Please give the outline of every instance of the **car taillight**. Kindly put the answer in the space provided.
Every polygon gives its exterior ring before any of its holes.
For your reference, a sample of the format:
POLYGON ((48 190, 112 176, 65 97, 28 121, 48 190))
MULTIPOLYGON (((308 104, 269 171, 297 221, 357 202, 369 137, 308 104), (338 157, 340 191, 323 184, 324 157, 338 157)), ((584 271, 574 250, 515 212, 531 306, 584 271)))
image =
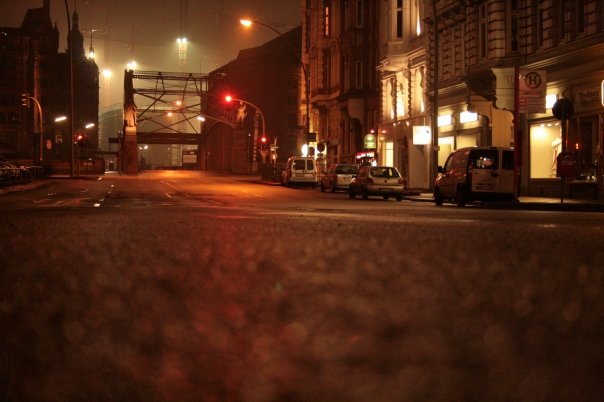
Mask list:
POLYGON ((398 183, 398 184, 403 185, 405 184, 405 181, 401 178, 399 178, 398 183))

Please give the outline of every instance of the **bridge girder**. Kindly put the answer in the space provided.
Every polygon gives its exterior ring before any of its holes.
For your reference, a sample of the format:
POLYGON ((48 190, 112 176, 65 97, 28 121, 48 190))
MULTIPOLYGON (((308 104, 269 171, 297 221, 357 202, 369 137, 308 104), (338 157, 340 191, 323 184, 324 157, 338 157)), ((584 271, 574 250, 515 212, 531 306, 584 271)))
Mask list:
MULTIPOLYGON (((124 81, 124 127, 120 150, 122 171, 133 173, 138 171, 138 143, 153 144, 172 144, 199 145, 201 141, 201 132, 204 124, 197 117, 206 115, 209 91, 214 81, 209 75, 197 73, 144 71, 130 71, 126 70, 124 81)), ((225 120, 212 118, 219 121, 225 120)))

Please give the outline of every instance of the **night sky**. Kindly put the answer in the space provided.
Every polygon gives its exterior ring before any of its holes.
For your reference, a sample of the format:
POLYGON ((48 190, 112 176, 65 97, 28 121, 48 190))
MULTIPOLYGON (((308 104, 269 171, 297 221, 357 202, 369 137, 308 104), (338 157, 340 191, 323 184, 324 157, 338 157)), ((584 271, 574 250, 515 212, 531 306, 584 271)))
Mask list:
MULTIPOLYGON (((84 47, 87 52, 91 42, 90 33, 92 28, 92 44, 97 55, 96 59, 100 70, 109 69, 113 72, 111 82, 101 83, 101 98, 101 106, 122 101, 121 90, 123 71, 127 62, 135 60, 140 70, 161 71, 180 71, 176 39, 181 35, 180 0, 77 0, 80 30, 84 36, 84 47)), ((239 50, 261 45, 277 35, 262 25, 247 30, 238 23, 241 17, 252 18, 273 26, 281 32, 285 32, 300 24, 300 0, 189 0, 186 22, 186 32, 188 40, 186 71, 207 73, 235 59, 239 50)), ((0 0, 0 26, 19 27, 28 9, 42 7, 44 0, 0 0)), ((64 51, 66 47, 67 19, 64 0, 51 0, 51 19, 58 27, 60 34, 59 50, 64 51)), ((69 10, 72 14, 76 9, 76 0, 69 0, 69 10)))

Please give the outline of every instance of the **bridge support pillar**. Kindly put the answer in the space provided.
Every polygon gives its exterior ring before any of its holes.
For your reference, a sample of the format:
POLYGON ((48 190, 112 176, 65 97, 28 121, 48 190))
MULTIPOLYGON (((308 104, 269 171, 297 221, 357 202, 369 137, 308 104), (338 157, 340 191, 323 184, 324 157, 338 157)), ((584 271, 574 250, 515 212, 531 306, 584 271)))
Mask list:
POLYGON ((123 171, 126 173, 136 173, 139 171, 138 160, 137 132, 136 127, 125 127, 124 135, 123 164, 123 171))

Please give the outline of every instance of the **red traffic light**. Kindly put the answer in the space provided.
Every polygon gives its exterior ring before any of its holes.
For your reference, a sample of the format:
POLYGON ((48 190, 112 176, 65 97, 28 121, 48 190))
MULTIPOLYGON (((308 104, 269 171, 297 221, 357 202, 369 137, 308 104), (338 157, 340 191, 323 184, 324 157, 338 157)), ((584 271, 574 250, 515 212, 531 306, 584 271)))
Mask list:
POLYGON ((226 95, 224 99, 225 99, 225 101, 230 103, 233 99, 231 95, 226 95))
POLYGON ((264 136, 262 136, 260 140, 263 144, 267 143, 267 138, 264 136))

